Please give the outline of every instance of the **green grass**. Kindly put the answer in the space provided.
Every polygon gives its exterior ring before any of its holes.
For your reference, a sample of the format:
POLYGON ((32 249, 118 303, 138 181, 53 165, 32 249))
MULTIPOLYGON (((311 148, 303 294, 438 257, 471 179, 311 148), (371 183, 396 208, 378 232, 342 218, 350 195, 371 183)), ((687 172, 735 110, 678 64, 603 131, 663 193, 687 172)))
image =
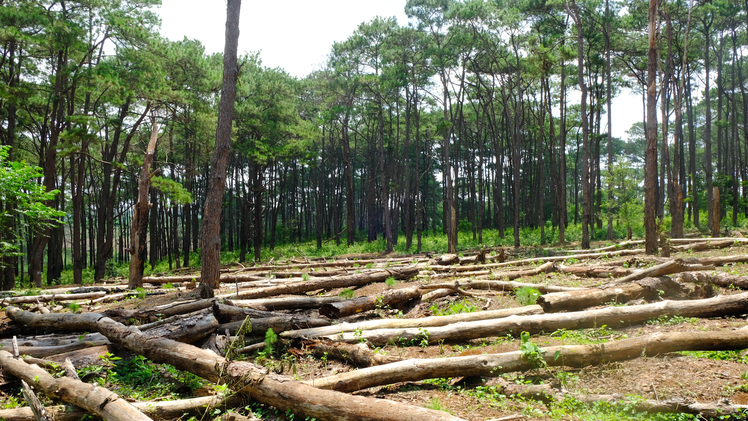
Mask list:
POLYGON ((515 298, 521 305, 526 306, 536 304, 538 298, 542 295, 537 288, 529 287, 522 287, 514 291, 515 298))
POLYGON ((433 315, 438 316, 444 316, 462 313, 469 313, 474 312, 479 309, 467 300, 462 300, 457 302, 449 304, 448 307, 442 310, 436 303, 431 306, 430 309, 433 315))

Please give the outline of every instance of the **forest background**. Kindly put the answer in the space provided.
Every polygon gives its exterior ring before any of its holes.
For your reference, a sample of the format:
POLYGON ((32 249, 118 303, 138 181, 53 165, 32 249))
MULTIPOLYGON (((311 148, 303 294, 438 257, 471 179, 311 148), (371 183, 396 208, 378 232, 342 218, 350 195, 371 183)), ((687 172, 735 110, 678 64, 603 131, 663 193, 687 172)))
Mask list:
MULTIPOLYGON (((748 42, 748 4, 735 1, 491 1, 409 0, 404 5, 409 24, 379 17, 361 24, 348 39, 333 44, 326 64, 302 79, 263 65, 257 52, 240 56, 233 140, 221 222, 222 260, 262 260, 312 249, 323 255, 377 251, 454 251, 486 245, 530 245, 597 240, 643 236, 645 144, 656 142, 651 208, 660 233, 681 237, 685 229, 720 230, 745 224, 748 140, 745 47, 748 42), (627 141, 611 136, 611 99, 624 90, 643 94, 651 72, 657 111, 629 129, 627 141)), ((0 139, 5 147, 2 158, 2 289, 12 289, 19 280, 37 285, 59 283, 66 269, 78 284, 114 275, 130 258, 130 233, 140 174, 153 123, 161 127, 152 166, 148 252, 150 268, 198 265, 199 236, 221 92, 222 54, 207 54, 199 40, 170 41, 159 35, 158 1, 64 1, 0 0, 0 139)))

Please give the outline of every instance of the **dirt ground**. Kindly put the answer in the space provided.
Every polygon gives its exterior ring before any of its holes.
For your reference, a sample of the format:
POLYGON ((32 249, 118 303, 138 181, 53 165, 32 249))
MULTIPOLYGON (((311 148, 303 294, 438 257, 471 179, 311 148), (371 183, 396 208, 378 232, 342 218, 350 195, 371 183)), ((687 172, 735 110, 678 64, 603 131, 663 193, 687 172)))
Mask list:
MULTIPOLYGON (((452 378, 400 383, 355 392, 360 395, 388 399, 443 410, 468 420, 491 420, 511 416, 522 419, 645 419, 643 414, 636 415, 625 407, 572 405, 559 402, 541 402, 521 397, 499 395, 495 387, 502 382, 521 384, 546 384, 570 394, 622 394, 632 399, 671 400, 706 403, 727 399, 734 404, 748 405, 748 359, 743 351, 715 351, 674 353, 645 357, 623 362, 577 369, 545 368, 526 373, 508 373, 495 378, 452 378)), ((531 341, 541 347, 607 342, 661 332, 706 331, 728 331, 746 327, 746 319, 741 317, 698 319, 674 317, 613 330, 606 327, 566 332, 551 332, 532 336, 531 341)), ((416 303, 404 308, 374 310, 340 320, 347 321, 393 317, 410 318, 430 316, 437 312, 468 310, 491 310, 522 306, 511 293, 482 291, 478 297, 450 296, 431 303, 416 303)), ((518 337, 505 336, 487 338, 460 343, 422 343, 418 346, 404 347, 388 345, 377 351, 403 358, 437 358, 518 351, 521 342, 518 337)), ((342 362, 316 359, 285 344, 274 360, 263 357, 256 361, 303 381, 356 369, 342 362), (291 358, 294 364, 278 364, 291 358)), ((144 308, 197 298, 195 292, 171 291, 164 294, 118 302, 94 309, 100 311, 110 308, 144 308)), ((604 279, 592 279, 553 273, 516 280, 523 282, 570 286, 589 286, 602 283, 604 279)), ((735 246, 727 249, 677 255, 673 257, 699 257, 722 255, 748 254, 748 246, 735 246)), ((374 295, 389 287, 381 282, 356 289, 355 296, 374 295)), ((5 339, 14 332, 13 324, 0 312, 0 335, 5 339)), ((748 265, 736 264, 717 269, 733 274, 748 275, 748 265)), ((12 381, 0 387, 0 404, 5 404, 15 386, 12 381)), ((448 279, 421 280, 398 283, 395 288, 413 286, 420 282, 429 283, 444 282, 448 279)), ((266 411, 262 419, 301 419, 288 415, 266 411)), ((343 290, 317 291, 316 295, 335 296, 343 290)), ((288 312, 318 316, 317 310, 297 310, 288 312)), ((637 259, 639 265, 653 264, 640 255, 637 259)), ((720 295, 742 292, 729 289, 719 289, 720 295)), ((606 260, 590 260, 588 264, 603 264, 606 260)), ((231 293, 234 285, 227 285, 222 292, 231 293)), ((684 419, 673 416, 653 419, 684 419)))

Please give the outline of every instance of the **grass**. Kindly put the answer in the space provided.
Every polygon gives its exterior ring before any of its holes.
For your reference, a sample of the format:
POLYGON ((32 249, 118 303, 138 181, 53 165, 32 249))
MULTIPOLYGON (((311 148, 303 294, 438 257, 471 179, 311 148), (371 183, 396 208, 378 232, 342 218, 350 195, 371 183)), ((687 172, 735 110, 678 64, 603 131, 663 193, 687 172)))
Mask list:
POLYGON ((536 304, 538 298, 542 295, 537 288, 529 287, 523 287, 515 290, 515 298, 518 302, 524 306, 532 305, 536 304))
POLYGON ((454 303, 450 303, 447 308, 442 311, 436 303, 431 306, 430 309, 433 315, 438 316, 446 316, 456 314, 465 313, 469 313, 474 312, 478 310, 469 300, 465 299, 454 303))

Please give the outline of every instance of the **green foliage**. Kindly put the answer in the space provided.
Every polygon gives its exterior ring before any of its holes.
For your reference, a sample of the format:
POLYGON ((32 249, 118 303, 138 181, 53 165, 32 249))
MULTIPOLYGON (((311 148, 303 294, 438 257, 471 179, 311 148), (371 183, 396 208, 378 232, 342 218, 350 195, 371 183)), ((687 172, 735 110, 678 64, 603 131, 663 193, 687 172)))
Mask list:
POLYGON ((536 304, 538 298, 542 295, 537 288, 529 287, 523 287, 515 290, 515 299, 521 304, 525 306, 536 304))
POLYGON ((166 178, 155 176, 151 178, 152 187, 160 191, 169 199, 169 203, 173 205, 182 205, 192 203, 193 199, 192 194, 188 191, 179 183, 173 180, 166 178))
POLYGON ((529 340, 530 334, 527 332, 522 332, 520 337, 522 342, 520 346, 520 350, 522 357, 529 362, 536 368, 541 368, 547 365, 544 359, 543 355, 545 351, 536 344, 529 340))
POLYGON ((278 341, 278 336, 274 332, 272 328, 268 328, 265 335, 265 349, 264 351, 265 355, 273 355, 275 351, 275 347, 278 341))
POLYGON ((469 300, 465 299, 448 305, 450 306, 443 310, 442 311, 436 303, 431 306, 430 309, 433 315, 438 316, 444 316, 463 313, 467 313, 474 312, 478 310, 469 300))
POLYGON ((694 317, 687 318, 677 315, 671 316, 660 316, 660 317, 647 320, 646 324, 653 325, 672 326, 687 323, 693 324, 697 323, 699 319, 694 317))
POLYGON ((75 302, 71 302, 73 303, 69 303, 68 307, 69 309, 72 313, 76 313, 80 310, 81 306, 77 303, 75 302))
POLYGON ((389 277, 385 280, 385 284, 389 287, 393 287, 397 285, 397 281, 393 278, 395 277, 389 277))
POLYGON ((355 297, 355 291, 352 289, 345 289, 338 295, 341 297, 345 299, 351 299, 355 297))

